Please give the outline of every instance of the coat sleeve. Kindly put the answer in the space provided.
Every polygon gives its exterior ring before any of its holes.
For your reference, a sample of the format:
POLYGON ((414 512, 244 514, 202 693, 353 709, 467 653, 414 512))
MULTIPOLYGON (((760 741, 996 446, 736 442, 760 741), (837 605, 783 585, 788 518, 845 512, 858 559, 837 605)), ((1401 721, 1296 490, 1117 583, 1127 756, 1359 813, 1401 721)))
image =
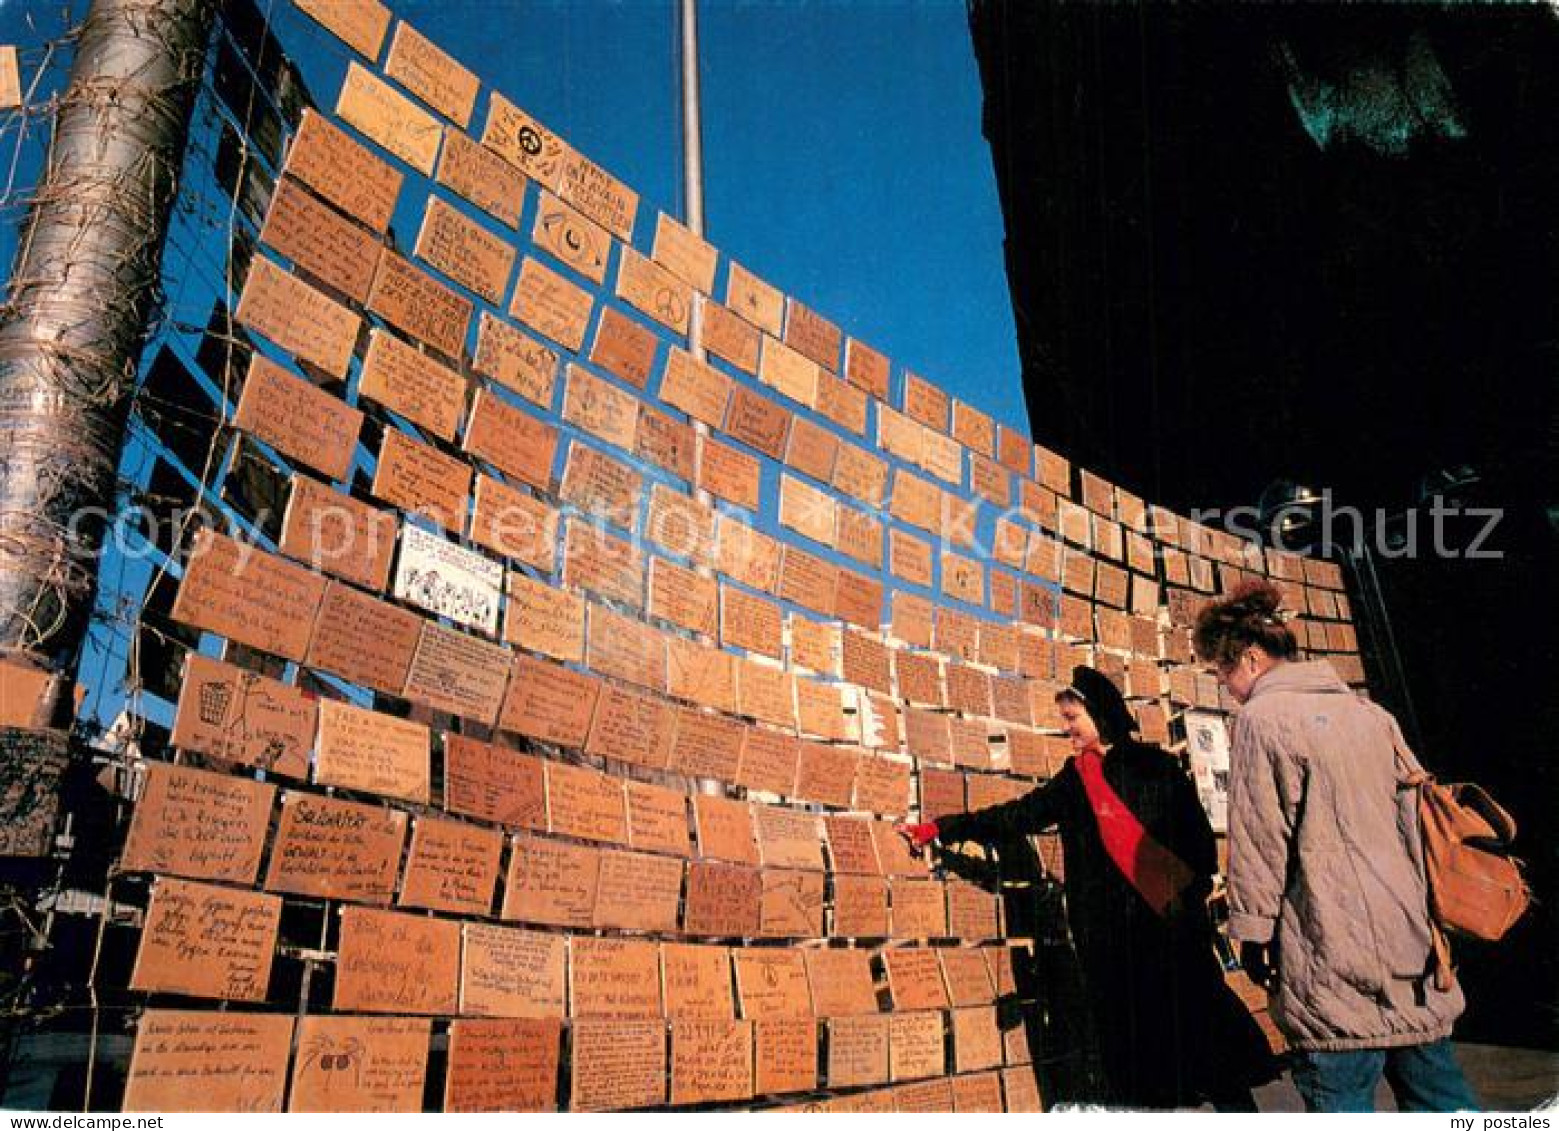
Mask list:
POLYGON ((1283 745, 1280 734, 1258 720, 1243 718, 1236 723, 1232 746, 1229 809, 1229 934, 1241 941, 1264 943, 1271 941, 1283 902, 1296 823, 1304 791, 1305 777, 1299 759, 1283 745))
POLYGON ((1064 782, 1068 774, 1075 773, 1069 762, 1060 774, 1024 795, 1009 802, 966 813, 941 817, 936 820, 941 840, 948 844, 968 840, 984 843, 1037 834, 1056 823, 1064 806, 1064 782))

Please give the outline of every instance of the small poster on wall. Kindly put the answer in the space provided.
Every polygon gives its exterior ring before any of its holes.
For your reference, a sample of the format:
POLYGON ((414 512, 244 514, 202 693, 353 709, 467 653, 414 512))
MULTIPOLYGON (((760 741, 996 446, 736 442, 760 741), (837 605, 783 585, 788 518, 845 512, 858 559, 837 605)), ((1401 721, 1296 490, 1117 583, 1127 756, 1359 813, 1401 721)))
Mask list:
POLYGON ((1215 832, 1227 832, 1227 815, 1230 763, 1230 743, 1226 718, 1220 714, 1202 711, 1188 711, 1185 716, 1190 765, 1200 798, 1215 832))

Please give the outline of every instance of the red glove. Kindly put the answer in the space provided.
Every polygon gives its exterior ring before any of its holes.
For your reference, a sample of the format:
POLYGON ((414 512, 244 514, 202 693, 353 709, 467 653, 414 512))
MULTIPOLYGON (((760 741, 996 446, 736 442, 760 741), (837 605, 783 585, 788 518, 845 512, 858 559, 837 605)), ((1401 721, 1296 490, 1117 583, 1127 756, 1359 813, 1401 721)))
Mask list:
POLYGON ((897 831, 906 838, 913 849, 919 850, 937 838, 939 834, 938 825, 933 821, 916 824, 906 824, 897 826, 897 831))

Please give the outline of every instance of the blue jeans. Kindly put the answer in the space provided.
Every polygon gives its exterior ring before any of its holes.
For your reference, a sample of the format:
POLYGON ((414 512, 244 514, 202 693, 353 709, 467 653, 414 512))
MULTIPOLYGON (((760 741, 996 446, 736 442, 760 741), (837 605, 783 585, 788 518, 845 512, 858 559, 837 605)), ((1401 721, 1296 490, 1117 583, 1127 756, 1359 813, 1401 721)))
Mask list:
POLYGON ((1392 1048, 1343 1051, 1295 1051, 1291 1056, 1292 1079, 1310 1112, 1373 1112, 1376 1086, 1383 1072, 1401 1112, 1441 1112, 1481 1110, 1457 1062, 1448 1038, 1426 1044, 1392 1048))

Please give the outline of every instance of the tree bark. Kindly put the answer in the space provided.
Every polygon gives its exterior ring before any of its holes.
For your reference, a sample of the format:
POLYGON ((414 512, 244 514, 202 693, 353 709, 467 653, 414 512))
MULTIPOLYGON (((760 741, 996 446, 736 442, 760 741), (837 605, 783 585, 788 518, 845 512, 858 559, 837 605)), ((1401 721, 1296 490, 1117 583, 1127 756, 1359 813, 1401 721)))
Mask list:
POLYGON ((114 506, 116 471, 146 328, 158 305, 163 244, 215 11, 215 0, 94 0, 82 29, 70 80, 59 108, 51 151, 25 227, 0 316, 0 659, 19 659, 54 676, 35 715, 55 726, 67 719, 76 665, 92 612, 106 521, 114 506))

